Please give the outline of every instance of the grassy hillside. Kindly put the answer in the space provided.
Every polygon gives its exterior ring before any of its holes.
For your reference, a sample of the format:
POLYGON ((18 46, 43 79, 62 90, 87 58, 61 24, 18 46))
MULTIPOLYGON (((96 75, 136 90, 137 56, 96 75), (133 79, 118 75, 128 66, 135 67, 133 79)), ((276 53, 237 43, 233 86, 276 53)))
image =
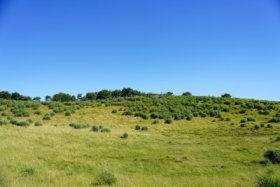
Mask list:
POLYGON ((0 167, 0 186, 30 187, 47 186, 98 186, 98 176, 104 172, 111 173, 117 180, 112 186, 160 186, 214 186, 256 186, 258 176, 280 176, 280 165, 267 162, 263 155, 266 150, 280 148, 280 104, 276 102, 226 98, 175 96, 148 96, 144 97, 121 98, 102 100, 61 103, 57 102, 44 103, 28 101, 20 101, 0 100, 0 167), (136 125, 140 125, 140 130, 136 130, 136 125), (127 132, 128 138, 122 135, 127 132))

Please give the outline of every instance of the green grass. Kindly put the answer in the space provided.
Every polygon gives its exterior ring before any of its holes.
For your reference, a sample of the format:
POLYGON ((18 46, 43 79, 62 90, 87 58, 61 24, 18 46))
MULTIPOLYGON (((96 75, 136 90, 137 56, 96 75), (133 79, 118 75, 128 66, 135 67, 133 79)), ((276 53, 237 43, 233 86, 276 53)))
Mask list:
MULTIPOLYGON (((141 187, 190 186, 225 186, 229 187, 242 186, 247 187, 256 185, 259 176, 271 175, 280 177, 280 166, 276 164, 262 164, 264 151, 280 147, 280 141, 275 141, 280 134, 280 125, 275 123, 272 128, 254 128, 256 124, 266 123, 275 115, 275 111, 267 116, 258 115, 258 110, 248 110, 246 115, 235 112, 221 112, 225 119, 230 117, 230 121, 207 117, 195 117, 191 120, 173 120, 171 124, 165 124, 165 119, 158 119, 158 124, 152 124, 154 119, 145 119, 138 117, 122 115, 122 112, 112 113, 113 110, 125 109, 125 106, 99 106, 92 104, 81 108, 69 116, 65 116, 64 112, 57 113, 48 120, 44 120, 44 125, 39 127, 32 124, 25 128, 9 124, 0 126, 0 166, 4 169, 0 173, 0 184, 14 187, 63 186, 91 186, 96 185, 103 171, 109 171, 117 180, 112 186, 128 187, 133 186, 141 187), (110 129, 110 133, 96 133, 90 128, 83 128, 76 130, 68 125, 72 124, 89 124, 97 127, 101 126, 110 129), (248 122, 245 128, 240 127, 240 120, 246 118, 243 116, 253 116, 256 121, 248 122), (149 128, 145 131, 135 129, 136 125, 149 128), (124 140, 120 137, 125 133, 129 134, 129 138, 124 140)), ((31 107, 26 109, 29 113, 30 117, 16 117, 17 121, 25 121, 31 118, 34 122, 41 121, 45 114, 52 112, 47 106, 41 105, 38 110, 42 111, 42 115, 36 115, 31 107)), ((6 116, 1 118, 6 121, 6 116)), ((59 107, 70 107, 65 105, 59 107)), ((239 107, 233 110, 238 111, 239 107)))

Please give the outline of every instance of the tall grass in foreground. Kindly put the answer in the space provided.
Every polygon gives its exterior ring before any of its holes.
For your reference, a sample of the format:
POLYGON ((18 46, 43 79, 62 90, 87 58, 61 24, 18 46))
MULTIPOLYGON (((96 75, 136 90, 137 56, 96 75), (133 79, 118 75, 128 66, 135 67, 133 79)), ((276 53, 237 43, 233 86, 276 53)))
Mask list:
POLYGON ((269 176, 262 176, 264 177, 259 177, 258 180, 256 187, 280 187, 280 178, 269 176))

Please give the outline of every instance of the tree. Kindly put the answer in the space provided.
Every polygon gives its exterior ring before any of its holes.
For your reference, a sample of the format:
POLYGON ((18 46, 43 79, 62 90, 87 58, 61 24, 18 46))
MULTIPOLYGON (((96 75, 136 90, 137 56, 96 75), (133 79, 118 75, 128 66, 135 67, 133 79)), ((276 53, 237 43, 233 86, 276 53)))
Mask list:
POLYGON ((82 100, 82 94, 80 92, 77 96, 78 101, 79 100, 82 100))
POLYGON ((101 90, 101 91, 97 93, 96 99, 108 99, 112 97, 112 93, 110 91, 106 90, 101 90))
POLYGON ((122 91, 120 90, 115 90, 113 91, 112 92, 112 97, 115 98, 121 97, 122 91))
POLYGON ((173 95, 173 92, 167 92, 166 95, 171 96, 173 95))
POLYGON ((181 95, 184 96, 192 96, 192 93, 190 92, 185 92, 181 95))
POLYGON ((69 94, 60 92, 60 93, 55 94, 52 98, 52 101, 65 102, 73 101, 76 99, 69 94))
POLYGON ((47 95, 45 98, 46 103, 47 102, 50 102, 52 98, 50 97, 52 96, 47 95))
POLYGON ((88 100, 95 100, 97 95, 97 93, 95 92, 90 92, 86 94, 85 99, 88 100))
POLYGON ((11 99, 11 94, 7 91, 1 91, 0 94, 0 98, 3 99, 11 99))
POLYGON ((34 97, 33 100, 36 101, 41 101, 41 98, 39 97, 34 97))
POLYGON ((21 100, 22 96, 17 92, 15 92, 11 94, 11 99, 14 100, 21 100))
POLYGON ((223 94, 221 97, 224 98, 231 98, 232 96, 228 93, 223 94))
POLYGON ((123 90, 121 92, 121 96, 124 97, 131 97, 143 95, 142 94, 140 91, 134 90, 130 88, 123 88, 123 90))

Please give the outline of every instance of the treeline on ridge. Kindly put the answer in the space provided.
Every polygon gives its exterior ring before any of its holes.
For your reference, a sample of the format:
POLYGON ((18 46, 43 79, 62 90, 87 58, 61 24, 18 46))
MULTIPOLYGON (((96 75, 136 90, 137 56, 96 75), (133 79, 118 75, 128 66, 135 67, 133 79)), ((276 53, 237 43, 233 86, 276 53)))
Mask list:
MULTIPOLYGON (((173 95, 173 93, 172 92, 168 92, 164 94, 146 93, 130 88, 124 88, 121 90, 117 89, 112 91, 108 90, 105 89, 98 92, 89 92, 84 95, 84 97, 82 94, 78 94, 77 96, 66 93, 61 92, 53 95, 54 96, 46 96, 45 99, 46 102, 54 101, 61 102, 82 101, 91 100, 108 99, 112 98, 129 97, 141 96, 160 95, 173 95)), ((0 91, 0 99, 12 100, 25 101, 30 101, 32 100, 37 101, 41 101, 41 97, 35 97, 33 98, 29 96, 25 96, 17 92, 9 93, 11 92, 5 91, 0 91)), ((193 95, 189 92, 185 92, 181 95, 186 96, 191 96, 193 95)), ((224 97, 231 97, 230 94, 225 94, 221 96, 224 97)))

